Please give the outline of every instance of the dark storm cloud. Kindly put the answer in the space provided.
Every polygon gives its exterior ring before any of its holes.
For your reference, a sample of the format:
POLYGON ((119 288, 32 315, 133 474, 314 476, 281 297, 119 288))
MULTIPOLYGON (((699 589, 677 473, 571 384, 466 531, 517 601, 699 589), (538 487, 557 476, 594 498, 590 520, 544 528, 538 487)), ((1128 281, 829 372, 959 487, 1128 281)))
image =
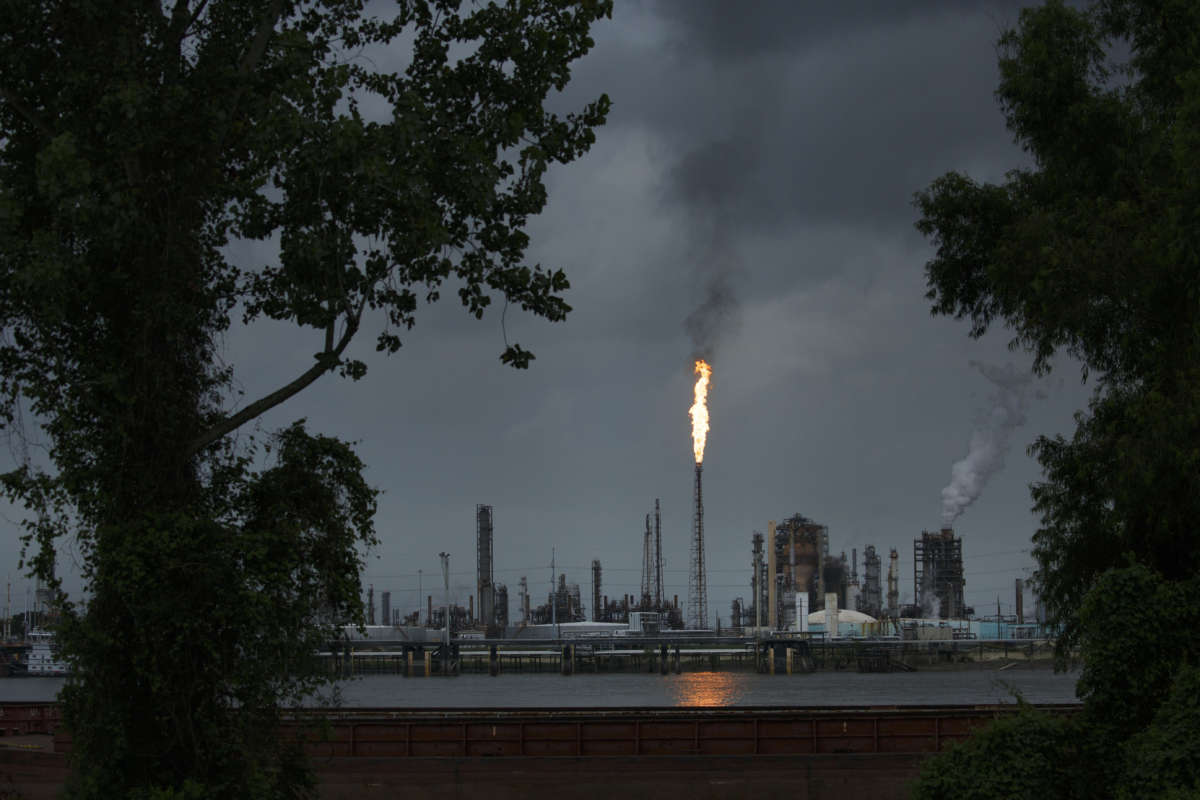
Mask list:
POLYGON ((669 201, 709 207, 727 213, 727 206, 741 196, 748 176, 757 174, 757 152, 752 148, 732 138, 719 141, 707 142, 684 155, 669 172, 665 195, 669 201))
POLYGON ((692 359, 713 360, 723 339, 736 332, 740 318, 739 302, 735 286, 742 269, 731 242, 730 220, 732 216, 729 206, 741 197, 740 186, 744 177, 754 167, 753 155, 730 140, 710 143, 688 154, 669 174, 667 181, 668 202, 683 203, 691 207, 689 261, 693 271, 693 283, 704 283, 697 303, 684 320, 684 328, 692 343, 692 359))
POLYGON ((725 0, 690 0, 686 2, 662 2, 656 6, 663 19, 675 25, 678 31, 677 46, 697 49, 717 60, 736 60, 774 52, 794 52, 813 43, 844 40, 864 30, 903 23, 952 11, 956 13, 982 13, 994 17, 1000 24, 1009 25, 1015 22, 1022 0, 950 3, 945 0, 855 0, 851 2, 796 2, 792 0, 758 0, 733 4, 725 0))
MULTIPOLYGON (((608 595, 638 591, 644 512, 661 496, 669 592, 686 598, 694 469, 687 406, 692 402, 691 348, 715 357, 706 478, 710 607, 725 617, 731 597, 749 592, 749 533, 786 508, 828 523, 835 548, 898 546, 907 560, 914 534, 936 524, 948 465, 961 456, 979 379, 967 362, 1010 359, 1003 334, 977 343, 952 321, 930 318, 921 275, 928 248, 912 228, 911 193, 951 168, 993 181, 1021 162, 992 96, 997 81, 994 42, 1017 13, 1001 2, 754 2, 750 0, 620 0, 613 19, 595 27, 596 48, 572 67, 572 81, 552 105, 565 114, 607 92, 613 110, 587 157, 548 171, 549 206, 530 223, 529 261, 567 272, 573 311, 561 325, 509 310, 501 328, 502 301, 477 322, 460 307, 448 285, 441 303, 421 309, 400 353, 388 359, 373 351, 374 319, 351 347, 371 368, 357 384, 328 376, 260 420, 265 431, 307 416, 312 430, 358 442, 370 482, 384 490, 376 523, 382 542, 368 563, 365 579, 409 612, 441 581, 438 552, 452 552, 452 588, 473 585, 475 503, 495 504, 497 573, 513 600, 524 575, 536 600, 548 591, 551 547, 570 582, 587 583, 591 558, 602 559, 608 595), (538 353, 530 371, 514 371, 498 363, 506 336, 538 353)), ((1033 528, 1026 485, 1038 478, 1035 464, 1014 447, 1012 458, 963 520, 970 553, 967 602, 994 600, 993 587, 1010 586, 1024 555, 984 561, 981 553, 1026 549, 1033 528)), ((310 366, 317 343, 283 323, 230 331, 227 350, 250 400, 285 384, 310 366)), ((1082 389, 1076 401, 1034 404, 1025 432, 1070 431, 1070 412, 1087 401, 1082 389)), ((402 69, 405 48, 368 55, 380 64, 402 69)), ((270 255, 241 252, 247 264, 270 262, 270 255)), ((16 564, 16 533, 6 553, 16 564)))
POLYGON ((671 26, 670 47, 678 61, 659 89, 678 112, 658 123, 663 135, 681 145, 662 197, 695 208, 721 203, 732 224, 759 229, 832 222, 894 232, 912 224, 911 194, 938 174, 952 168, 990 171, 991 165, 1011 162, 1013 147, 991 93, 978 88, 995 84, 995 51, 979 47, 980 39, 994 41, 1017 16, 1010 4, 884 3, 727 3, 723 2, 663 3, 652 7, 671 26), (697 143, 697 131, 714 137, 697 143))

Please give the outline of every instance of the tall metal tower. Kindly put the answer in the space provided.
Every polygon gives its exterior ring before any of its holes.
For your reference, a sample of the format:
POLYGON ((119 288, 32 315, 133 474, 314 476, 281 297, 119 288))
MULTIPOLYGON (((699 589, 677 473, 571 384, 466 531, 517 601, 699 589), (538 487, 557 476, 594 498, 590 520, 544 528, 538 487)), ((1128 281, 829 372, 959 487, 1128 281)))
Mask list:
POLYGON ((875 617, 883 616, 884 607, 881 583, 881 560, 873 545, 868 545, 864 552, 864 579, 860 601, 860 607, 856 609, 875 617))
POLYGON ((492 506, 477 503, 476 510, 477 532, 477 591, 479 611, 479 619, 485 627, 493 625, 495 621, 493 552, 493 529, 492 506))
POLYGON ((887 577, 887 612, 889 617, 895 618, 899 617, 899 582, 898 553, 895 548, 891 548, 889 556, 889 567, 887 577))
POLYGON ((704 629, 708 628, 705 554, 704 547, 704 518, 702 494, 702 464, 695 464, 695 510, 693 535, 691 544, 687 614, 687 629, 704 629))
POLYGON ((651 514, 645 514, 645 529, 643 539, 643 559, 640 604, 644 610, 652 603, 653 593, 652 585, 653 581, 652 540, 651 514))
POLYGON ((594 559, 592 562, 592 621, 603 621, 603 615, 605 611, 602 607, 602 569, 600 560, 594 559))
POLYGON ((656 610, 661 611, 664 603, 663 584, 663 573, 660 506, 659 499, 655 499, 655 563, 654 586, 654 606, 656 610))
POLYGON ((753 597, 753 604, 755 616, 754 624, 756 629, 756 636, 759 635, 758 630, 763 625, 764 611, 767 602, 765 598, 763 552, 764 537, 762 533, 754 531, 752 537, 752 549, 753 555, 752 568, 753 572, 751 581, 753 597))

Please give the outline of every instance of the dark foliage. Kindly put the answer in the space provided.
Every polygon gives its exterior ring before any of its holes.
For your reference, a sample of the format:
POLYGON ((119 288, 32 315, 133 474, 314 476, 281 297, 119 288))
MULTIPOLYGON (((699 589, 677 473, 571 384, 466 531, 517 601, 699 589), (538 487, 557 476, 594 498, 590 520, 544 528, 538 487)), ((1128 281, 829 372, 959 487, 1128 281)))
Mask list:
POLYGON ((1030 351, 1041 371, 1059 351, 1074 356, 1098 386, 1072 437, 1040 438, 1033 446, 1045 476, 1031 491, 1042 524, 1034 537, 1037 588, 1060 628, 1059 657, 1079 652, 1084 666, 1078 688, 1085 707, 1074 732, 1025 716, 1003 732, 984 734, 975 756, 933 758, 917 787, 918 797, 940 796, 953 762, 963 767, 963 796, 1189 797, 1196 787, 1195 741, 1200 735, 1193 703, 1181 696, 1195 685, 1200 549, 1195 546, 1200 493, 1200 4, 1183 0, 1098 0, 1082 10, 1056 0, 1021 13, 1019 27, 1002 36, 998 97, 1014 136, 1033 158, 1032 168, 1011 171, 1002 185, 984 185, 952 172, 916 195, 920 228, 938 248, 926 271, 934 313, 969 319, 974 337, 1000 322, 1014 332, 1013 345, 1030 351), (1055 753, 1068 753, 1059 766, 1042 763, 1030 774, 1020 728, 1055 753), (987 749, 1008 735, 1014 748, 987 749), (1022 775, 1019 786, 1004 776, 1022 775))
MULTIPOLYGON (((292 426, 261 449, 228 435, 332 371, 357 380, 367 368, 346 354, 360 329, 377 319, 376 348, 394 354, 425 303, 450 285, 469 314, 480 318, 495 298, 555 322, 567 314, 565 273, 525 262, 527 220, 546 205, 545 170, 585 153, 609 108, 606 96, 565 117, 546 111, 546 98, 569 81, 571 63, 590 49, 589 26, 612 11, 608 1, 526 0, 468 6, 454 0, 400 0, 370 17, 362 0, 186 0, 0 3, 0 424, 19 433, 23 417, 35 421, 49 443, 50 469, 28 463, 2 479, 9 496, 29 508, 30 564, 52 587, 53 541, 73 536, 89 598, 85 606, 61 596, 61 645, 76 670, 62 696, 74 740, 73 797, 280 797, 304 794, 312 783, 297 755, 272 737, 279 708, 304 696, 326 677, 313 671, 311 655, 339 626, 362 621, 358 575, 364 550, 373 543, 374 493, 349 445, 292 426), (232 408, 232 368, 220 361, 220 338, 235 319, 284 321, 313 341, 313 365, 277 391, 232 408), (255 240, 279 245, 266 264, 236 262, 231 255, 255 240), (378 69, 376 59, 402 61, 395 70, 378 69)), ((500 360, 524 368, 533 354, 507 341, 500 360)))

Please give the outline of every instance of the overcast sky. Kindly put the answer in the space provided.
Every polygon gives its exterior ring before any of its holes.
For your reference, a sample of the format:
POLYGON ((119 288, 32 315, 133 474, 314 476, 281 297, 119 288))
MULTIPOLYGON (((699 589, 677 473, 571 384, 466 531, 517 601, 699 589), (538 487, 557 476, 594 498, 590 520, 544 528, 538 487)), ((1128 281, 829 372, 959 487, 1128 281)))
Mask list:
MULTIPOLYGON (((754 2, 618 0, 614 18, 594 28, 595 44, 555 107, 575 108, 607 91, 614 108, 591 153, 549 175, 550 206, 532 225, 530 259, 568 272, 572 313, 558 325, 509 313, 506 332, 538 356, 529 371, 513 371, 497 361, 504 342, 499 313, 476 323, 452 299, 422 310, 400 353, 387 359, 373 353, 373 333, 361 336, 352 353, 371 367, 358 384, 329 376, 259 421, 268 430, 306 416, 310 429, 356 440, 371 482, 384 491, 376 523, 382 544, 370 557, 364 582, 393 593, 393 606, 407 612, 418 606, 418 568, 426 595, 440 578, 437 553, 450 552, 453 590, 462 604, 474 589, 474 513, 477 502, 494 507, 496 579, 508 585, 514 611, 518 579, 526 575, 538 603, 550 588, 550 555, 590 601, 590 560, 603 561, 605 595, 639 591, 644 516, 661 497, 666 590, 686 603, 693 476, 689 418, 695 341, 686 323, 716 295, 727 302, 707 332, 712 364, 711 425, 704 475, 710 616, 728 624, 731 599, 750 596, 750 534, 797 512, 828 525, 833 553, 871 545, 900 551, 902 599, 912 598, 912 539, 942 524, 942 493, 977 428, 993 420, 996 388, 971 361, 1028 371, 1029 356, 1008 351, 1004 330, 973 342, 964 323, 930 316, 923 271, 932 248, 913 228, 912 193, 952 168, 991 181, 1024 162, 994 100, 997 37, 1017 19, 1017 5, 1001 2, 754 2)), ((1039 434, 1068 433, 1089 392, 1075 365, 1061 360, 1052 376, 1023 388, 1025 399, 1001 398, 1025 422, 1012 433, 1006 464, 954 525, 963 539, 967 601, 983 613, 1012 609, 1013 579, 1028 574, 1030 538, 1037 526, 1027 488, 1041 473, 1024 449, 1039 434)), ((298 338, 284 325, 231 333, 226 353, 249 399, 271 390, 310 366, 321 342, 298 338)), ((9 555, 14 577, 18 530, 11 524, 9 555)))

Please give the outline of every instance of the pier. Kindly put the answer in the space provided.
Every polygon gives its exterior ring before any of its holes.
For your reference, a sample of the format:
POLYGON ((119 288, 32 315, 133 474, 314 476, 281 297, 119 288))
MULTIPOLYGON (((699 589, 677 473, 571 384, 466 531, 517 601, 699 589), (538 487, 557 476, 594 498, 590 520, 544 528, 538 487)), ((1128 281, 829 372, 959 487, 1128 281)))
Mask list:
POLYGON ((556 674, 619 672, 747 671, 776 675, 798 675, 820 670, 855 670, 863 672, 897 672, 932 669, 983 667, 994 668, 997 662, 1048 661, 1053 653, 1053 640, 973 639, 924 640, 825 638, 820 635, 796 635, 765 638, 725 637, 687 634, 655 637, 607 637, 539 639, 453 639, 448 649, 441 642, 392 639, 342 641, 319 654, 330 671, 341 677, 370 674, 395 674, 410 677, 449 676, 464 673, 526 672, 556 674))

